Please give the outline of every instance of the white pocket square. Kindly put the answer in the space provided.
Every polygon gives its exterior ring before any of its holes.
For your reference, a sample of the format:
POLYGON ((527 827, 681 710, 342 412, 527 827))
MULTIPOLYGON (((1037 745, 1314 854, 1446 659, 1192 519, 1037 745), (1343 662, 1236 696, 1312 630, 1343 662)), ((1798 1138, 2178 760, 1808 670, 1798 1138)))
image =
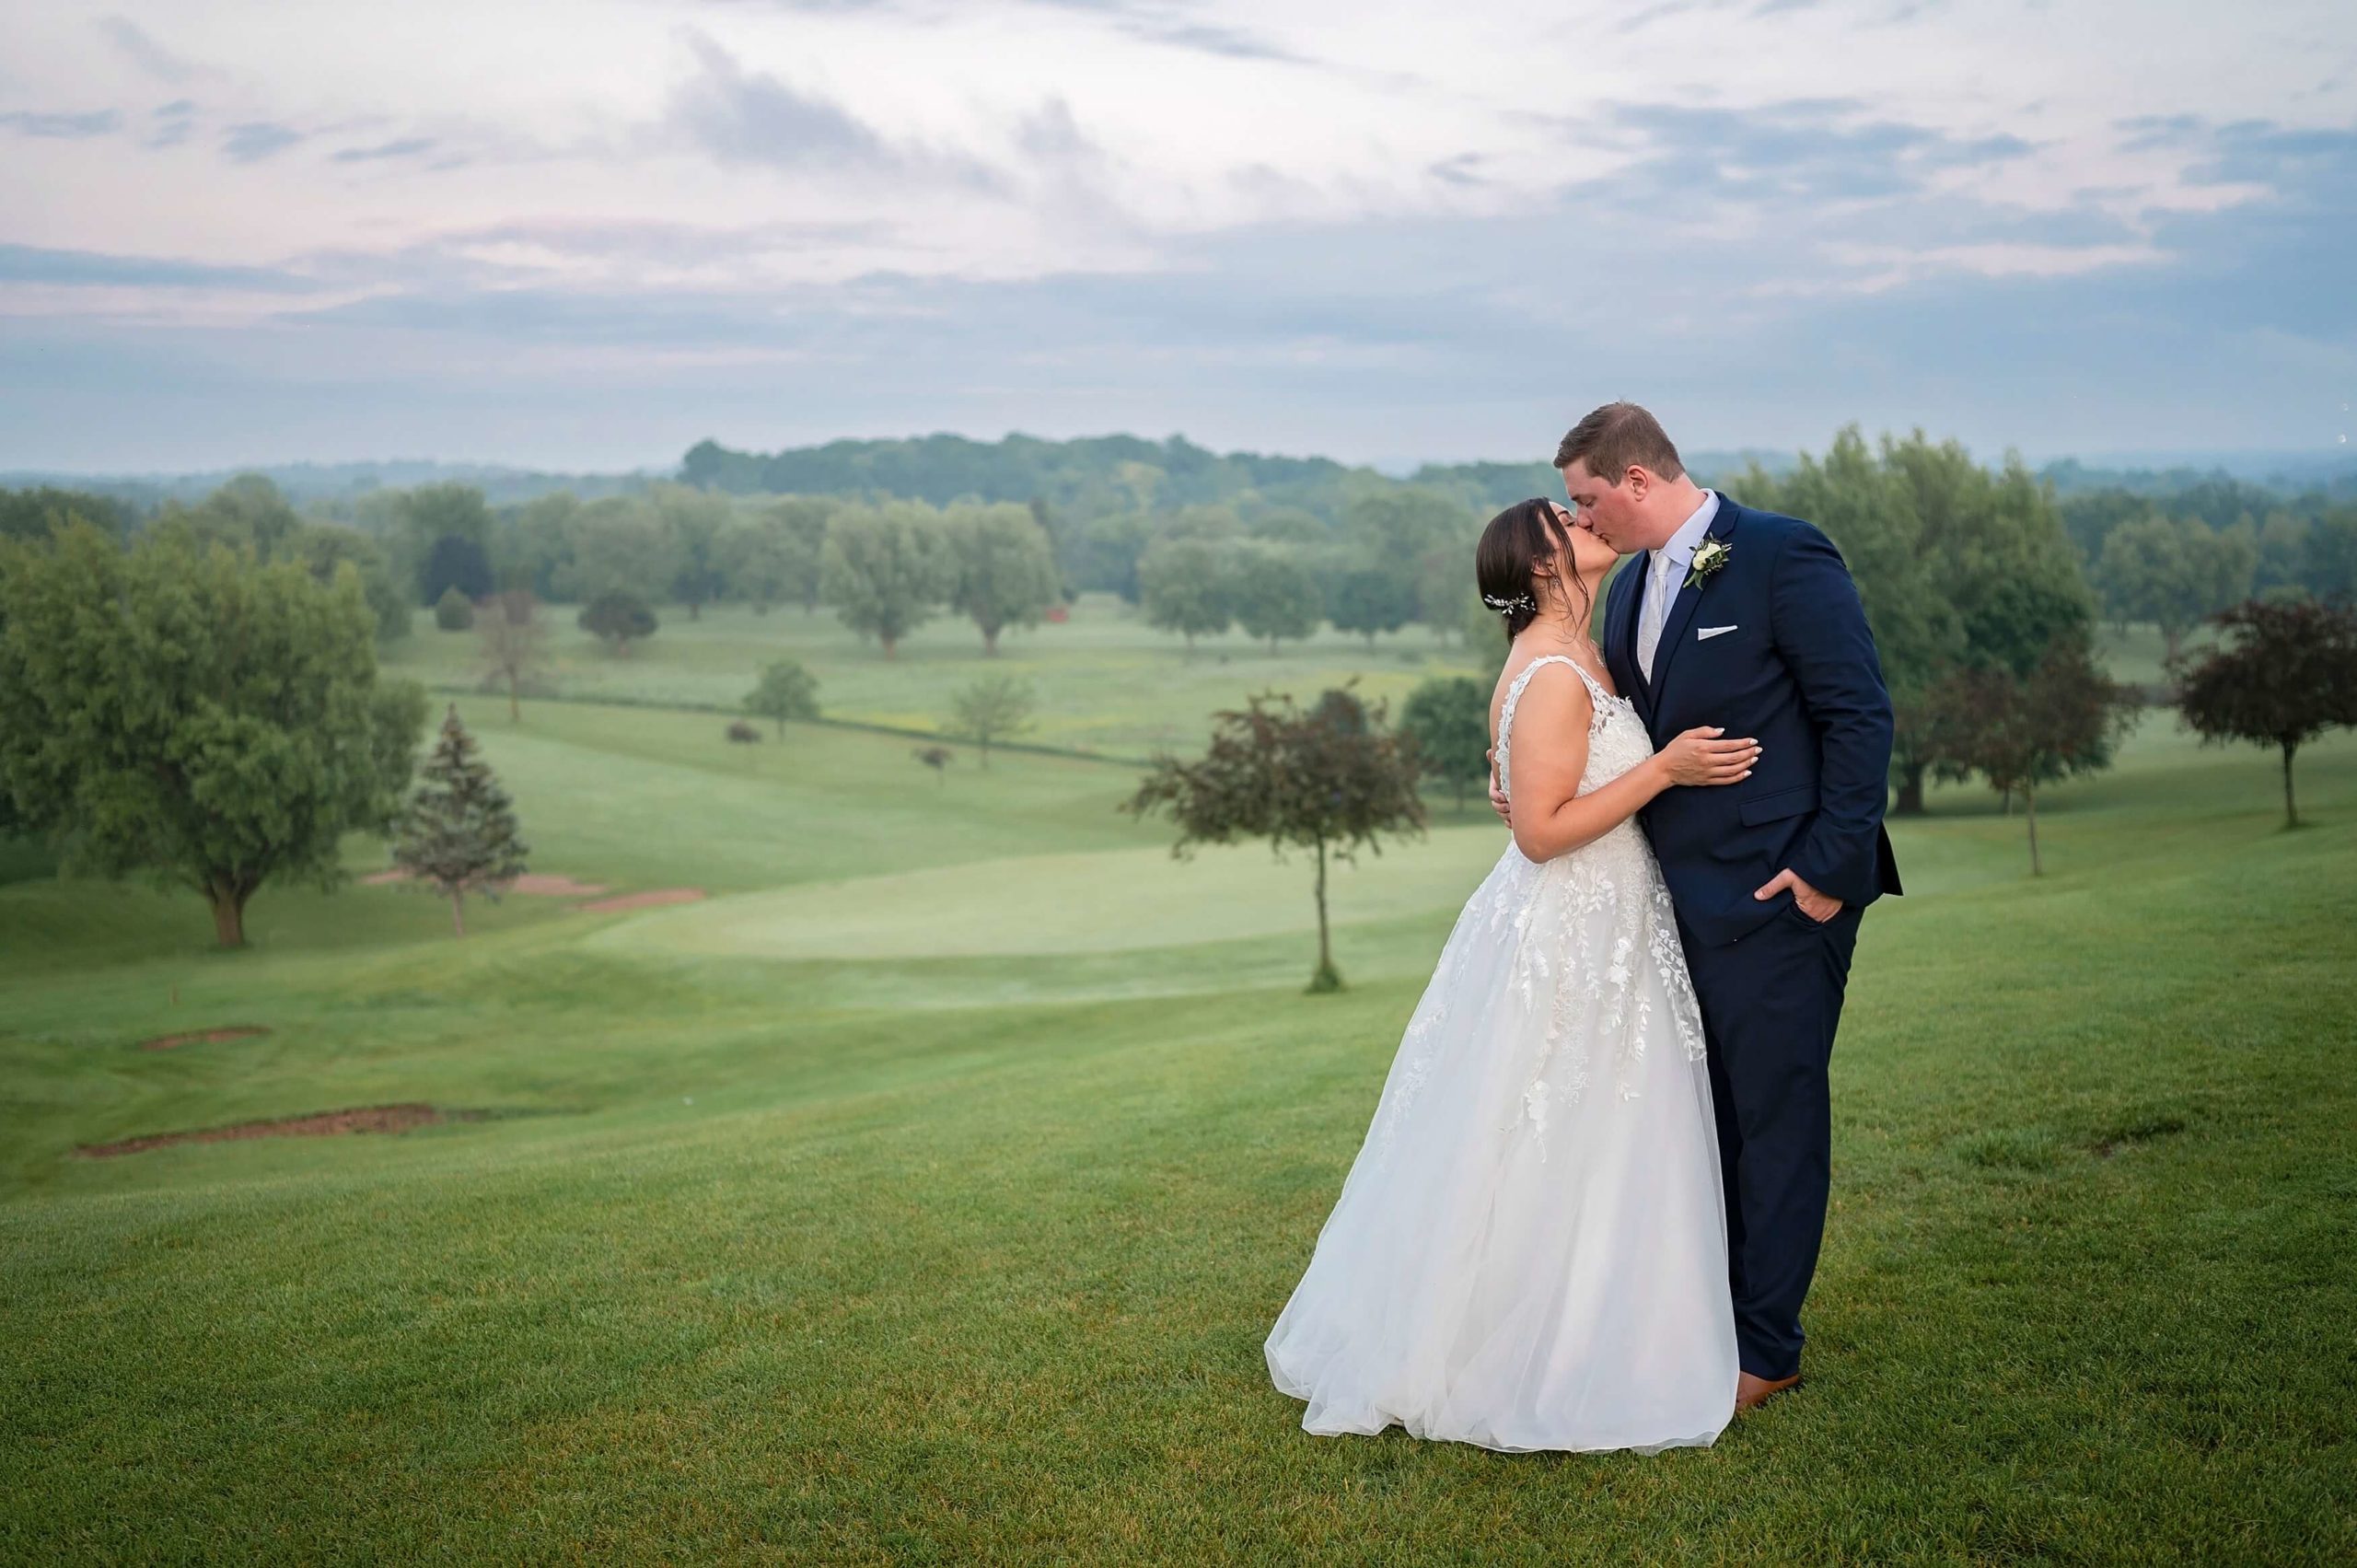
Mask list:
POLYGON ((1703 641, 1740 629, 1735 625, 1722 626, 1698 629, 1697 641, 1703 641))

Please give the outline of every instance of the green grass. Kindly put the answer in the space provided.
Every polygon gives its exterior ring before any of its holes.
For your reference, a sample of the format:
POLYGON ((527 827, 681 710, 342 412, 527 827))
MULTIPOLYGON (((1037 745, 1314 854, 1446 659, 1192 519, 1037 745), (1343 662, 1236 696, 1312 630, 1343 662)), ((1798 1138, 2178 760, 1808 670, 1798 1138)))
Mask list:
MULTIPOLYGON (((1076 601, 1068 622, 1005 632, 996 658, 986 658, 972 623, 945 616, 916 629, 887 662, 877 645, 845 630, 830 611, 774 610, 764 617, 738 605, 711 608, 693 622, 676 606, 661 610, 661 630, 625 656, 612 654, 575 626, 573 607, 549 606, 551 679, 559 696, 733 708, 743 700, 762 664, 780 657, 798 658, 819 678, 821 709, 830 718, 930 731, 944 727, 952 692, 982 674, 1000 670, 1031 681, 1039 696, 1038 725, 1027 741, 1127 758, 1200 746, 1213 713, 1266 688, 1308 696, 1357 674, 1362 693, 1397 704, 1425 678, 1467 672, 1477 663, 1461 637, 1444 641, 1419 625, 1367 642, 1324 628, 1306 643, 1287 642, 1275 653, 1237 633, 1200 639, 1191 653, 1177 636, 1147 627, 1136 610, 1108 594, 1088 594, 1076 601)), ((473 688, 480 679, 474 634, 440 633, 421 610, 412 636, 388 647, 387 668, 439 687, 473 688)))
MULTIPOLYGON (((540 703, 512 731, 495 703, 461 703, 519 803, 538 868, 631 888, 703 886, 711 902, 621 916, 519 896, 475 912, 460 944, 435 900, 383 888, 261 895, 250 952, 215 955, 192 896, 32 877, 0 893, 0 1561, 769 1559, 800 1562, 2327 1561, 2357 1551, 2357 1220, 2350 1063, 2357 991, 2357 737, 2336 736, 2302 757, 2305 830, 2282 832, 2272 757, 2206 749, 2150 718, 2110 773, 2050 790, 2039 809, 2049 875, 2031 881, 2022 828, 1985 789, 1948 789, 1895 835, 1911 893, 1869 913, 1835 1064, 1836 1202, 1810 1317, 1809 1383, 1704 1449, 1655 1456, 1504 1456, 1404 1438, 1312 1440, 1267 1381, 1258 1348, 1313 1245, 1455 909, 1503 842, 1481 823, 1446 826, 1337 880, 1341 996, 1309 998, 1308 871, 1245 847, 1170 862, 1161 830, 1115 814, 1134 771, 1065 758, 1010 755, 935 782, 899 738, 818 727, 732 749, 711 715, 540 703), (497 1113, 403 1134, 189 1144, 109 1161, 73 1157, 76 1144, 403 1099, 497 1113), (267 1025, 269 1036, 145 1052, 147 1036, 219 1024, 267 1025)), ((1154 705, 1126 685, 1090 724, 1114 734, 1154 705)))

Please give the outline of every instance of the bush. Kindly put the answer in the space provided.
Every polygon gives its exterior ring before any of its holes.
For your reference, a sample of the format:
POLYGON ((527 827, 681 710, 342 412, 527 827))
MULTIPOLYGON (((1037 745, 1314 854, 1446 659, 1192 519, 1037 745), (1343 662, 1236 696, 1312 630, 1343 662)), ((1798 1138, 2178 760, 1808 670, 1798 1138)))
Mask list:
POLYGON ((472 601, 454 584, 447 588, 434 605, 436 625, 445 632, 459 632, 471 629, 474 622, 474 607, 472 601))
POLYGON ((732 743, 749 744, 759 743, 761 738, 761 732, 753 726, 741 720, 730 722, 726 730, 726 738, 732 743))
POLYGON ((612 645, 619 654, 628 654, 632 643, 654 634, 659 625, 652 610, 637 595, 617 588, 601 594, 581 612, 577 621, 581 628, 612 645))

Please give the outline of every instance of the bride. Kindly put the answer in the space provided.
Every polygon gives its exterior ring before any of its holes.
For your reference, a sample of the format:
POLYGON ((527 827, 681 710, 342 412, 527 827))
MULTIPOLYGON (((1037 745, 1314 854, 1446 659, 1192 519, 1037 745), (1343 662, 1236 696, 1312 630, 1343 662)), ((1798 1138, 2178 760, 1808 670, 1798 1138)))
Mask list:
POLYGON ((1706 728, 1686 732, 1656 754, 1634 709, 1617 694, 1586 628, 1596 588, 1617 556, 1553 503, 1534 499, 1504 511, 1484 529, 1475 563, 1485 602, 1505 613, 1513 644, 1492 703, 1497 774, 1509 803, 1513 842, 1464 907, 1400 1043, 1367 1134, 1306 1269, 1264 1346, 1275 1386, 1308 1404, 1302 1425, 1312 1434, 1376 1433, 1397 1422, 1411 1434, 1505 1450, 1658 1448, 1712 1444, 1732 1416, 1739 1372, 1728 1281, 1724 1198, 1700 1016, 1664 880, 1633 815, 1665 789, 1732 784, 1747 775, 1758 747, 1706 728))

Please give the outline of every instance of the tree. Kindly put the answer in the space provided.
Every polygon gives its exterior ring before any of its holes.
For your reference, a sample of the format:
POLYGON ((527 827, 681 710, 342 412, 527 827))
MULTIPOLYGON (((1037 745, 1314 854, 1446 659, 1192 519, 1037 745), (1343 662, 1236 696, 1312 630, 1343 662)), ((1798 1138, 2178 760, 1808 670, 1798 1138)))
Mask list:
POLYGON ((552 573, 552 596, 587 603, 613 591, 626 591, 636 597, 670 583, 677 569, 672 540, 643 502, 632 497, 608 497, 584 507, 572 530, 572 562, 552 573))
POLYGON ((482 492, 473 486, 450 482, 418 486, 398 495, 397 519, 403 544, 398 559, 415 565, 420 603, 431 604, 454 582, 472 599, 486 597, 496 586, 488 555, 494 523, 482 492))
POLYGON ((236 548, 250 548, 262 561, 284 558, 288 543, 304 525, 278 485, 263 473, 240 473, 192 507, 168 501, 158 518, 182 520, 190 528, 199 546, 218 541, 236 548))
POLYGON ((2152 621, 2162 631, 2167 660, 2177 660, 2184 633, 2206 617, 2248 596, 2258 559, 2255 542, 2248 538, 2223 534, 2200 522, 2152 516, 2120 524, 2107 535, 2096 574, 2107 612, 2121 621, 2152 621))
POLYGON ((1300 551, 1253 540, 1231 546, 1229 575, 1236 621, 1249 636, 1267 640, 1273 654, 1282 638, 1306 639, 1315 631, 1321 608, 1318 586, 1300 551))
POLYGON ((822 555, 822 596, 852 630, 877 637, 887 660, 894 657, 899 641, 928 618, 955 584, 935 513, 919 504, 893 503, 879 507, 847 510, 830 519, 822 555))
POLYGON ((0 489, 0 539, 17 539, 31 542, 46 541, 53 530, 79 518, 89 523, 118 540, 129 536, 136 524, 136 513, 129 505, 111 497, 47 486, 13 490, 0 489))
POLYGON ((392 865, 449 899, 456 935, 464 937, 463 896, 471 889, 493 900, 526 869, 527 844, 520 840, 511 802, 450 704, 435 748, 420 767, 423 779, 409 801, 392 852, 392 865))
POLYGON ((612 645, 616 653, 627 656, 633 642, 653 635, 659 626, 656 614, 641 598, 627 590, 616 589, 602 593, 579 614, 577 625, 612 645))
POLYGON ((1315 854, 1319 957, 1308 990, 1317 993, 1341 990, 1342 981, 1331 959, 1327 886, 1329 858, 1352 860, 1362 846, 1379 854, 1381 835, 1422 831, 1425 821, 1413 752, 1383 729, 1381 705, 1370 711, 1345 689, 1327 692, 1311 713, 1299 712, 1291 697, 1266 693, 1249 699, 1248 708, 1218 713, 1209 750, 1194 763, 1161 757, 1123 809, 1141 816, 1169 812, 1180 829, 1172 854, 1184 859, 1194 844, 1265 837, 1280 859, 1290 845, 1315 854))
POLYGON ((667 546, 671 571, 667 585, 673 599, 688 608, 690 621, 699 621, 702 605, 718 598, 726 588, 724 534, 731 513, 726 500, 681 485, 656 486, 651 496, 657 523, 667 546))
POLYGON ((453 591, 468 601, 489 596, 496 585, 484 547, 459 535, 447 535, 434 540, 422 569, 422 587, 426 602, 437 604, 453 591))
POLYGON ((985 656, 995 656, 999 633, 1005 626, 1035 626, 1047 608, 1061 599, 1061 584, 1051 538, 1028 508, 1007 503, 985 507, 952 509, 945 523, 955 558, 956 579, 949 597, 954 606, 976 622, 983 636, 985 656))
POLYGON ((949 723, 952 732, 968 738, 977 745, 981 767, 988 771, 988 749, 994 739, 1002 740, 1030 729, 1037 696, 1029 682, 1004 674, 993 674, 977 679, 953 693, 949 723))
POLYGON ((546 626, 537 611, 537 603, 528 588, 515 587, 493 597, 479 622, 481 656, 488 677, 505 685, 510 697, 511 721, 520 724, 520 690, 537 677, 545 657, 546 626))
POLYGON ((2038 785, 2109 766, 2117 738, 2134 722, 2134 695, 2102 674, 2084 638, 2059 637, 2026 678, 2002 668, 1964 668, 1951 674, 1933 695, 1932 711, 1943 772, 1960 778, 1968 769, 1980 771, 1992 788, 2024 799, 2033 876, 2042 874, 2036 815, 2038 785))
MULTIPOLYGON (((1469 787, 1487 782, 1489 772, 1489 693, 1481 683, 1469 677, 1446 677, 1426 680, 1412 691, 1403 705, 1399 728, 1402 736, 1411 740, 1422 773, 1450 784, 1458 813, 1465 811, 1469 787)), ((1492 621, 1501 619, 1491 611, 1492 621)))
POLYGON ((2310 591, 2321 599, 2346 603, 2357 598, 2357 508, 2342 508, 2318 517, 2310 527, 2305 544, 2305 580, 2310 591))
POLYGON ((819 563, 827 522, 838 507, 830 501, 807 497, 784 497, 759 510, 749 522, 724 537, 723 561, 731 593, 764 614, 774 605, 793 601, 812 611, 819 601, 819 563))
POLYGON ((2222 645, 2191 660, 2178 659, 2169 671, 2179 687, 2180 719, 2208 744, 2241 742, 2275 746, 2281 750, 2287 828, 2298 826, 2293 768, 2297 749, 2328 728, 2357 726, 2357 611, 2345 606, 2311 603, 2270 603, 2253 600, 2212 617, 2223 632, 2222 645))
POLYGON ((397 583, 389 563, 380 544, 354 528, 340 525, 305 524, 282 545, 281 558, 299 560, 320 584, 331 584, 340 564, 349 561, 360 575, 364 593, 377 624, 377 636, 381 643, 411 634, 412 608, 408 596, 397 583))
POLYGON ((818 681, 798 661, 783 658, 768 665, 761 670, 755 687, 746 697, 742 705, 749 714, 772 718, 783 739, 786 721, 811 722, 820 716, 817 698, 818 681))
POLYGON ((1190 653, 1197 635, 1214 635, 1226 630, 1233 617, 1226 556, 1218 546, 1202 540, 1158 540, 1136 564, 1136 592, 1148 623, 1157 629, 1180 632, 1190 653))
POLYGON ((470 630, 474 622, 474 608, 472 602, 456 585, 445 588, 434 606, 435 622, 440 631, 454 632, 470 630))
POLYGON ((506 514, 493 563, 503 586, 528 587, 542 601, 563 598, 561 584, 568 584, 575 570, 576 535, 586 511, 582 504, 571 492, 558 492, 537 497, 506 514))
POLYGON ((1993 474, 1954 440, 1933 443, 1919 428, 1901 440, 1886 434, 1872 452, 1853 425, 1838 434, 1820 462, 1803 454, 1789 473, 1773 478, 1755 467, 1736 485, 1743 500, 1816 521, 1837 544, 1857 584, 1893 700, 1895 815, 1922 812, 1925 779, 1946 761, 1937 751, 1933 693, 1956 669, 2004 668, 2022 676, 2037 667, 2056 636, 2078 636, 2093 614, 2076 553, 2049 489, 2014 455, 1993 474))
POLYGON ((1363 564, 1341 567, 1328 577, 1325 605, 1328 619, 1339 632, 1363 633, 1371 648, 1377 633, 1395 632, 1415 616, 1417 610, 1417 581, 1406 572, 1388 564, 1363 564))
POLYGON ((222 544, 201 548, 186 524, 167 521, 124 550, 89 523, 69 526, 46 548, 0 544, 0 783, 18 820, 54 838, 71 865, 114 877, 143 869, 206 898, 222 947, 243 946, 243 910, 260 887, 291 879, 331 889, 343 879, 338 842, 350 830, 383 831, 399 807, 426 704, 413 684, 378 682, 373 625, 356 571, 346 565, 324 587, 293 561, 263 564, 222 544))
POLYGON ((1135 511, 1096 516, 1068 534, 1060 559, 1065 579, 1076 588, 1111 591, 1128 602, 1138 603, 1141 598, 1140 571, 1142 561, 1155 536, 1150 519, 1135 511))

